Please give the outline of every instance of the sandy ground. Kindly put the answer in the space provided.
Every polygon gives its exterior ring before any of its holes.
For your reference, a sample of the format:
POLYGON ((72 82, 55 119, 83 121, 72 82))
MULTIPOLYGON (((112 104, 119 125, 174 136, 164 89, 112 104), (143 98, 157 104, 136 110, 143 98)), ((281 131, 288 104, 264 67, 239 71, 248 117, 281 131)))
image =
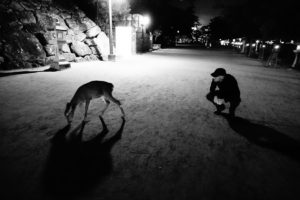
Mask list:
POLYGON ((299 71, 276 68, 265 68, 259 61, 228 51, 177 49, 166 49, 114 62, 96 62, 73 64, 71 69, 58 72, 39 72, 0 77, 0 199, 123 199, 139 200, 194 199, 300 199, 300 156, 299 151, 300 131, 300 75, 299 71), (78 107, 73 125, 69 128, 63 115, 65 106, 79 86, 92 80, 104 80, 114 84, 114 96, 122 101, 127 120, 122 124, 121 113, 116 105, 112 104, 103 117, 109 132, 104 131, 98 116, 104 105, 100 99, 91 103, 89 113, 89 122, 83 127, 81 123, 84 106, 78 107), (238 118, 233 121, 227 119, 226 115, 217 116, 213 113, 214 108, 205 98, 211 79, 210 74, 216 67, 223 67, 238 80, 241 91, 242 102, 237 111, 238 118))

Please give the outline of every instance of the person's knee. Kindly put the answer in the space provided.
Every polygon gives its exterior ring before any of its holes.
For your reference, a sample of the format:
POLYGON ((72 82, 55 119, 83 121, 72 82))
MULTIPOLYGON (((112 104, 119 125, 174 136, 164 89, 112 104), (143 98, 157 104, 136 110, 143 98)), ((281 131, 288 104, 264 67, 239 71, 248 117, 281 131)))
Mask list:
POLYGON ((209 101, 213 101, 214 97, 215 96, 211 93, 208 93, 206 96, 206 97, 209 101))

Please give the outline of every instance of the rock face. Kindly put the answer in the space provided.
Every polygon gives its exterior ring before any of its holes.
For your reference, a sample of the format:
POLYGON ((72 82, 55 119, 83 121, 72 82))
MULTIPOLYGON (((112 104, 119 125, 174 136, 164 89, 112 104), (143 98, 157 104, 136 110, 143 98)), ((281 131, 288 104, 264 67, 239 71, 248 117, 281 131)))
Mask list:
POLYGON ((61 46, 60 53, 67 61, 72 61, 106 60, 109 51, 108 38, 100 28, 80 10, 76 7, 65 8, 54 3, 50 0, 34 0, 30 1, 24 0, 2 0, 0 4, 0 70, 37 67, 49 64, 55 60, 55 54, 57 46, 55 26, 57 22, 66 29, 66 43, 61 46))
POLYGON ((88 46, 82 42, 78 41, 74 42, 73 42, 71 46, 71 48, 76 54, 77 55, 81 57, 85 57, 84 56, 92 54, 92 52, 88 46))

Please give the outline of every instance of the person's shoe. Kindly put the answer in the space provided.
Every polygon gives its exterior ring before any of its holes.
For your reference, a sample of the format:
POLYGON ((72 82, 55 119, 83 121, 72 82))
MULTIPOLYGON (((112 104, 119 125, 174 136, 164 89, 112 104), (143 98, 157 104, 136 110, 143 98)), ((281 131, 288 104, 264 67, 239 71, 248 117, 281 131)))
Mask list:
POLYGON ((219 115, 221 115, 222 112, 218 110, 214 112, 214 114, 219 115))
POLYGON ((224 104, 219 105, 217 106, 217 110, 214 112, 216 115, 220 115, 223 110, 225 110, 225 108, 226 108, 224 104))

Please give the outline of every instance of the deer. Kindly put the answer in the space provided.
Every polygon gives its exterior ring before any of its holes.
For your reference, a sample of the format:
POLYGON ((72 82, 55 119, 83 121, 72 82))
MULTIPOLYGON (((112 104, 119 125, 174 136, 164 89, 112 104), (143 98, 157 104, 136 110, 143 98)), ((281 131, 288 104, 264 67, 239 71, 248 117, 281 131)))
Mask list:
POLYGON ((75 93, 70 102, 67 103, 66 106, 64 114, 68 122, 68 124, 71 124, 73 119, 75 110, 78 104, 85 103, 85 109, 83 122, 86 122, 87 115, 90 102, 92 99, 101 98, 105 103, 106 104, 104 108, 99 115, 100 119, 102 119, 102 116, 107 109, 111 101, 118 105, 120 109, 122 114, 122 118, 124 119, 125 115, 124 111, 119 100, 113 97, 112 93, 114 88, 113 84, 108 82, 102 81, 92 81, 87 83, 80 86, 75 93))

